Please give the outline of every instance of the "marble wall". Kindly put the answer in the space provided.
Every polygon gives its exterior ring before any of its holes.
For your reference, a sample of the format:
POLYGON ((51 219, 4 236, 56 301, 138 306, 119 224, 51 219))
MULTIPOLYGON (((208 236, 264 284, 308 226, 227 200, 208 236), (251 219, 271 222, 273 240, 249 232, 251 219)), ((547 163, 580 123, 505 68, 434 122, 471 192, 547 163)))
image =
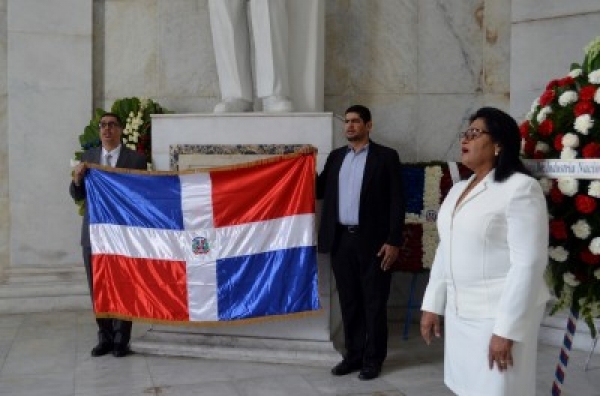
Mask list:
POLYGON ((9 218, 9 211, 10 205, 9 200, 8 177, 8 145, 7 122, 7 0, 0 0, 0 280, 3 278, 4 269, 8 266, 9 258, 10 225, 9 218))
POLYGON ((534 99, 540 95, 550 80, 563 77, 569 72, 571 63, 582 63, 584 55, 583 48, 594 38, 600 34, 600 1, 572 0, 568 2, 557 0, 546 0, 543 7, 539 7, 539 2, 535 0, 513 0, 510 65, 511 69, 510 91, 511 95, 510 113, 522 121, 529 110, 534 99))
MULTIPOLYGON (((419 161, 456 159, 458 155, 457 133, 465 126, 468 115, 485 102, 507 109, 509 82, 508 56, 510 47, 510 0, 491 1, 465 0, 451 2, 434 0, 356 1, 340 1, 328 1, 326 28, 326 108, 341 114, 350 102, 361 102, 370 106, 374 114, 374 138, 398 149, 404 161, 419 161)), ((340 134, 336 144, 343 145, 343 138, 340 134)))
POLYGON ((91 113, 92 87, 91 61, 92 47, 92 0, 58 0, 50 2, 42 0, 8 0, 2 23, 8 23, 5 36, 8 44, 7 69, 1 78, 6 79, 8 117, 6 125, 8 156, 1 159, 8 166, 7 177, 2 179, 2 191, 8 187, 9 205, 2 205, 1 211, 8 210, 10 218, 8 224, 10 236, 10 266, 52 266, 79 262, 78 231, 80 224, 76 209, 68 195, 70 172, 69 161, 78 145, 77 136, 88 122, 91 113))

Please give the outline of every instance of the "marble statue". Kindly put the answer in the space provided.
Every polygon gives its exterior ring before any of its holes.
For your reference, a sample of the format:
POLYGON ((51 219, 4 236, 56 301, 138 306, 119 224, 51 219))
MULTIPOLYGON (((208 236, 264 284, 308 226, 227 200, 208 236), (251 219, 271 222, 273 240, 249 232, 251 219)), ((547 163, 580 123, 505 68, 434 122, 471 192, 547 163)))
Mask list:
POLYGON ((264 112, 318 111, 322 105, 323 21, 324 8, 321 0, 209 0, 210 21, 221 95, 221 102, 214 107, 214 113, 242 112, 253 111, 254 95, 258 98, 264 112), (304 20, 303 24, 292 22, 295 18, 304 20), (254 70, 251 63, 252 54, 254 59, 254 70), (298 32, 299 27, 307 31, 298 32))

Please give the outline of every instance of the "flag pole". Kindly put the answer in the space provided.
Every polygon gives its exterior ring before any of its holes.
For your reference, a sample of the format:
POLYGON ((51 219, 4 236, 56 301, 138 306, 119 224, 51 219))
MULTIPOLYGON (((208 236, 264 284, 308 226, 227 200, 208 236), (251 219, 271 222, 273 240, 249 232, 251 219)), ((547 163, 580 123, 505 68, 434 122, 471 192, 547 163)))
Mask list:
POLYGON ((571 307, 569 318, 568 316, 566 331, 563 339, 563 343, 559 357, 559 361, 556 368, 554 381, 552 387, 551 396, 560 396, 562 391, 562 387, 564 383, 564 380, 567 364, 568 366, 569 354, 572 348, 573 338, 575 334, 579 313, 571 307))

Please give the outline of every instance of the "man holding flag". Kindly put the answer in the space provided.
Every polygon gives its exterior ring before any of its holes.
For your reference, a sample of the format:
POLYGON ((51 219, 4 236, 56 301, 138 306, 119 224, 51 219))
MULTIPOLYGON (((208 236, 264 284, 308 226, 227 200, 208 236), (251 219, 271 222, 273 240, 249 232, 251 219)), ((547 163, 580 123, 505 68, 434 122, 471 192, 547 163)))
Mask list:
MULTIPOLYGON (((99 126, 100 132, 101 147, 93 148, 83 153, 80 164, 75 167, 73 173, 69 191, 71 196, 75 200, 82 200, 86 198, 86 190, 84 179, 87 169, 86 163, 92 163, 112 167, 138 169, 142 170, 147 168, 146 157, 128 148, 121 144, 121 138, 123 130, 123 125, 118 115, 111 113, 105 113, 101 118, 99 126)), ((104 355, 111 352, 116 357, 124 357, 129 351, 128 346, 133 322, 109 318, 97 318, 98 332, 98 344, 91 350, 91 355, 95 357, 104 355)), ((88 205, 86 201, 81 234, 81 244, 83 252, 83 258, 91 296, 94 301, 93 282, 92 253, 89 230, 89 218, 88 205)))

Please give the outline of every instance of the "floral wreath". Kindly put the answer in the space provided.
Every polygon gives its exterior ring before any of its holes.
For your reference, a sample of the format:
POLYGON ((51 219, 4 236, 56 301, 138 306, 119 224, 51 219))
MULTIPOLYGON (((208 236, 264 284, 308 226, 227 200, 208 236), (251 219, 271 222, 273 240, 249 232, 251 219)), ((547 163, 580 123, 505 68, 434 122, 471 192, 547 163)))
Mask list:
MULTIPOLYGON (((171 112, 150 99, 144 98, 130 97, 116 100, 111 107, 110 112, 118 115, 121 120, 125 122, 122 137, 122 144, 127 147, 140 153, 145 155, 149 169, 152 165, 151 150, 151 114, 166 114, 171 112)), ((99 124, 102 117, 108 111, 98 108, 95 112, 93 117, 85 128, 83 133, 79 135, 80 150, 74 152, 74 158, 71 162, 72 168, 79 162, 84 151, 92 148, 101 146, 99 124)), ((79 213, 83 215, 83 201, 78 201, 79 213)))
MULTIPOLYGON (((596 336, 595 319, 600 317, 600 210, 597 210, 600 197, 600 175, 597 180, 582 180, 571 177, 561 177, 554 179, 542 177, 540 183, 546 196, 550 217, 550 233, 549 264, 546 274, 546 280, 557 298, 550 314, 569 308, 579 313, 591 330, 592 337, 596 336)), ((556 159, 567 160, 600 158, 600 37, 596 37, 585 49, 585 57, 582 64, 573 64, 569 73, 562 78, 550 81, 539 98, 534 101, 529 112, 520 127, 522 139, 522 152, 525 159, 556 159)))
MULTIPOLYGON (((436 224, 437 214, 445 197, 454 183, 451 174, 448 163, 440 162, 403 163, 402 170, 403 189, 406 208, 406 212, 403 236, 403 241, 398 258, 392 267, 392 271, 417 272, 430 269, 434 260, 436 248, 439 241, 436 224)), ((456 163, 459 179, 467 178, 471 174, 470 170, 460 163, 456 163)))

